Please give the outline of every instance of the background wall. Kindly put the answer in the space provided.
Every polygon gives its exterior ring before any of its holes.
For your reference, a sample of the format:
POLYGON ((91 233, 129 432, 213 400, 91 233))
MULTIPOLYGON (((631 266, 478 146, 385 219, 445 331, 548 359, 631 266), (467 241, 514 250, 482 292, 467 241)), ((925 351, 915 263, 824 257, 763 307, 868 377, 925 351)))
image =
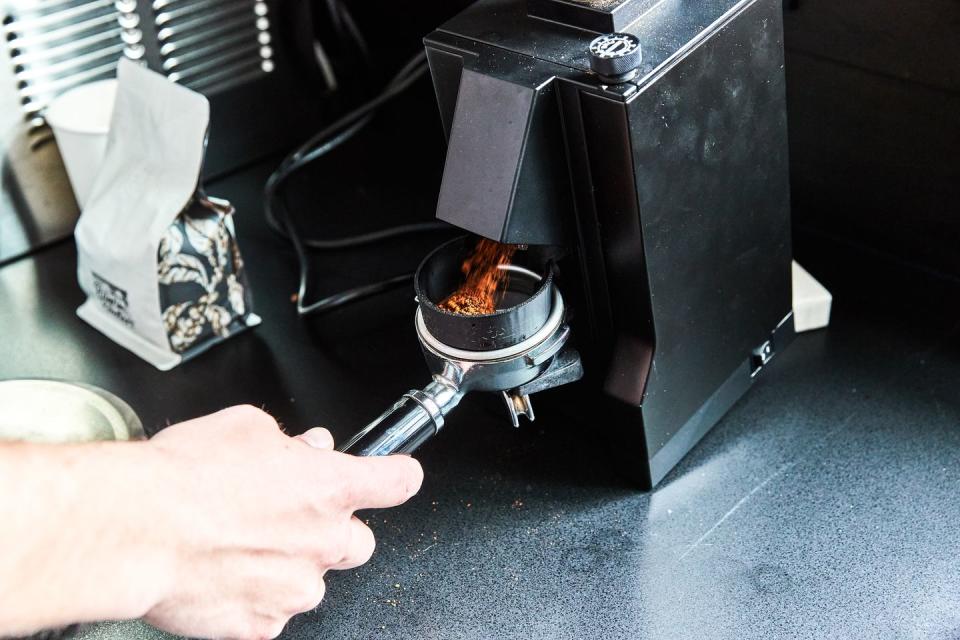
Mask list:
POLYGON ((11 63, 4 49, 0 49, 0 265, 32 249, 70 236, 76 219, 77 208, 56 146, 48 136, 31 133, 22 111, 11 63))
MULTIPOLYGON (((20 101, 16 91, 16 86, 11 66, 4 50, 0 52, 0 186, 4 185, 2 177, 7 160, 6 152, 23 121, 20 108, 20 101)), ((27 243, 24 230, 15 216, 11 193, 7 188, 0 188, 0 261, 5 256, 19 252, 27 243)))
POLYGON ((956 0, 916 0, 912 2, 800 0, 785 13, 794 222, 799 249, 810 249, 810 242, 825 248, 855 246, 954 278, 960 278, 960 3, 956 0))

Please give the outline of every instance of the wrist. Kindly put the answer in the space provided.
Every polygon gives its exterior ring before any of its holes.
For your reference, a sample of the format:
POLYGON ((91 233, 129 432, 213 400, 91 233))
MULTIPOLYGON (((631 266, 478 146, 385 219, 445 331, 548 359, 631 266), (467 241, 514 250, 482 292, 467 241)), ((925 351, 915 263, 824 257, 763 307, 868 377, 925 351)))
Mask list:
POLYGON ((91 547, 102 549, 102 561, 112 575, 105 583, 117 587, 111 611, 95 614, 94 619, 132 619, 142 617, 169 593, 175 580, 176 555, 176 530, 172 525, 170 514, 177 498, 169 495, 170 474, 165 460, 147 442, 94 444, 85 452, 83 466, 89 469, 82 490, 87 494, 77 496, 76 506, 93 510, 92 519, 103 523, 98 527, 102 541, 91 541, 91 547))
POLYGON ((175 490, 177 479, 166 456, 146 442, 113 445, 122 450, 124 473, 117 476, 116 481, 124 486, 118 490, 124 501, 120 512, 126 520, 117 523, 123 528, 126 541, 119 543, 127 549, 121 556, 124 563, 121 570, 127 583, 135 587, 123 603, 123 617, 129 619, 143 617, 174 590, 183 532, 175 515, 178 504, 187 498, 184 494, 175 490))
POLYGON ((90 597, 81 599, 75 622, 88 622, 111 619, 135 619, 143 616, 170 591, 174 578, 175 557, 173 529, 169 524, 170 500, 167 483, 169 476, 163 459, 145 442, 122 443, 110 442, 63 448, 69 519, 76 547, 74 553, 87 555, 77 566, 83 567, 83 574, 72 578, 73 583, 90 590, 90 597))
POLYGON ((173 578, 174 557, 164 514, 167 509, 161 486, 164 476, 163 464, 144 443, 102 443, 76 446, 24 445, 0 446, 0 475, 5 489, 0 494, 0 512, 7 514, 0 526, 0 543, 11 552, 0 558, 0 632, 28 633, 39 629, 110 619, 128 619, 142 616, 170 590, 173 578))

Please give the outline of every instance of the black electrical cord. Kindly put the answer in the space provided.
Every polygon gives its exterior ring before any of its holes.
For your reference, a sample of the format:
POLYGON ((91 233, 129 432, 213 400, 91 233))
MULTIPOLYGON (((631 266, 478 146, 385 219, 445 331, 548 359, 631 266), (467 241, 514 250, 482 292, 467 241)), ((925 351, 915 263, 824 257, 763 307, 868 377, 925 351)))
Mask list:
POLYGON ((331 23, 332 26, 338 38, 339 38, 342 43, 346 38, 345 28, 342 21, 342 15, 339 7, 340 3, 339 0, 325 0, 325 2, 331 23))
MULTIPOLYGON (((286 239, 294 240, 285 225, 277 217, 277 210, 285 217, 289 215, 277 193, 281 185, 294 173, 311 162, 329 153, 359 133, 372 119, 374 112, 383 104, 406 90, 426 73, 425 54, 421 52, 409 61, 389 83, 383 93, 343 116, 338 120, 315 135, 284 159, 267 181, 265 189, 265 215, 269 227, 286 239)), ((296 237, 307 248, 324 251, 337 250, 352 248, 407 234, 446 228, 442 223, 431 222, 404 225, 339 239, 325 240, 296 237)))
POLYGON ((303 158, 308 154, 317 150, 319 146, 332 145, 324 153, 339 145, 339 141, 335 143, 330 138, 357 121, 363 119, 377 109, 385 102, 406 90, 427 71, 426 56, 424 52, 420 52, 404 65, 389 83, 384 91, 373 99, 341 117, 341 118, 309 139, 283 161, 274 175, 284 173, 281 177, 285 179, 291 173, 300 167, 294 165, 300 162, 304 164, 309 161, 303 158))
POLYGON ((413 223, 332 240, 301 237, 278 192, 283 183, 295 172, 307 164, 329 153, 353 137, 369 124, 378 108, 410 87, 427 72, 425 53, 421 52, 412 58, 392 79, 381 94, 347 114, 315 135, 284 159, 268 180, 265 189, 265 214, 269 227, 292 243, 298 261, 300 273, 296 307, 300 316, 332 310, 349 303, 381 293, 409 280, 413 274, 406 274, 370 284, 356 287, 331 295, 310 304, 304 303, 309 282, 309 260, 308 249, 326 251, 352 248, 414 233, 447 229, 443 223, 413 223))
POLYGON ((368 65, 371 64, 372 58, 367 42, 346 5, 342 0, 334 0, 335 5, 335 9, 338 13, 338 18, 340 22, 341 28, 345 30, 353 41, 363 59, 368 65))

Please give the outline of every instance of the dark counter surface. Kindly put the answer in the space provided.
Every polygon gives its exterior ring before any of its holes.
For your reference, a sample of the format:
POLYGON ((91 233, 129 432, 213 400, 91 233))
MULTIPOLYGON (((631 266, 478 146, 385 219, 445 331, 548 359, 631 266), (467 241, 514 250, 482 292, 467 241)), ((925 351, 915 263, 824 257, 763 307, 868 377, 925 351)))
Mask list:
MULTIPOLYGON (((469 397, 451 419, 447 433, 421 450, 426 477, 422 492, 406 506, 370 516, 380 546, 372 561, 361 569, 329 576, 327 599, 318 610, 294 619, 283 638, 855 638, 960 638, 960 426, 957 288, 880 266, 867 268, 854 262, 829 282, 837 295, 832 329, 800 336, 750 392, 654 492, 638 493, 609 461, 601 423, 570 424, 555 396, 538 401, 538 422, 513 431, 496 398, 469 397)), ((259 190, 266 172, 260 167, 213 185, 210 194, 229 197, 238 205, 240 237, 264 324, 170 373, 160 373, 85 325, 73 314, 83 298, 75 280, 75 249, 68 243, 0 269, 0 378, 57 377, 99 385, 129 400, 149 431, 236 403, 263 405, 293 433, 326 424, 341 440, 428 377, 413 334, 413 295, 406 288, 314 320, 296 320, 290 300, 295 276, 292 254, 259 221, 259 190)), ((394 270, 394 260, 410 266, 441 238, 422 238, 390 250, 321 258, 316 265, 319 284, 331 290, 394 270)), ((83 638, 160 637, 143 624, 95 626, 80 633, 83 638)), ((841 258, 828 252, 805 263, 816 275, 830 271, 841 258)))

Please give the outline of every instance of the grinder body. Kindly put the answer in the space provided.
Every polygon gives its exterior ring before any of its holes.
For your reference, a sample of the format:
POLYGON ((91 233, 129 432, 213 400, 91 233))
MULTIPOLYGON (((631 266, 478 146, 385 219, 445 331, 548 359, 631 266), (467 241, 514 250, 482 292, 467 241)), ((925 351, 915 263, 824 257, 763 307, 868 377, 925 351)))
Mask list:
POLYGON ((573 311, 570 325, 587 374, 566 396, 593 424, 617 438, 617 451, 626 452, 625 468, 648 488, 658 483, 748 389, 757 375, 792 339, 790 221, 781 6, 780 0, 480 0, 424 40, 449 145, 437 216, 466 230, 502 242, 557 247, 557 281, 573 311), (612 85, 590 71, 589 45, 602 29, 632 33, 643 44, 643 61, 630 81, 612 85))

